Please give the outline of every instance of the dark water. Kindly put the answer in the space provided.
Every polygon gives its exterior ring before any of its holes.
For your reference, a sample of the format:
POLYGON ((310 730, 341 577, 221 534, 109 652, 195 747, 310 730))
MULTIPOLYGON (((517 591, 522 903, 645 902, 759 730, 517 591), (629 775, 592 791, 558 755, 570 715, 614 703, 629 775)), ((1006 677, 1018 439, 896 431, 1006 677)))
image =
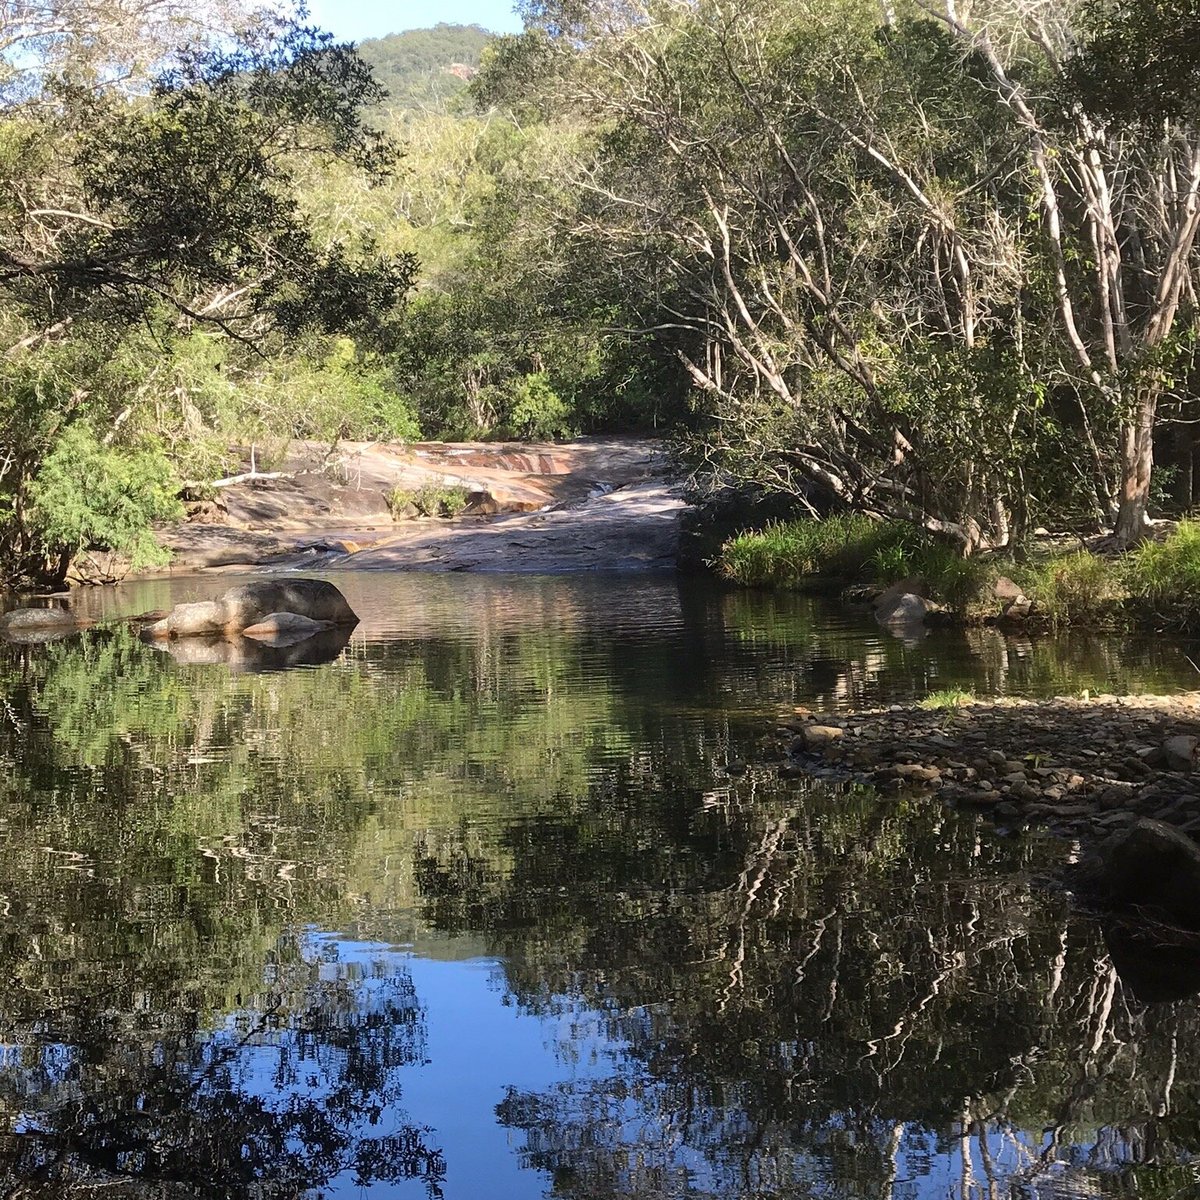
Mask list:
MULTIPOLYGON (((723 592, 676 580, 344 576, 337 579, 365 620, 347 644, 324 645, 307 666, 244 646, 188 649, 185 663, 109 627, 53 646, 0 650, 0 751, 4 764, 0 840, 0 1189, 8 1196, 291 1196, 851 1198, 933 1200, 1200 1196, 1200 1007, 1194 998, 1144 1004, 1135 972, 1116 973, 1101 927, 1074 912, 1052 880, 1071 847, 917 801, 780 781, 755 762, 757 741, 781 706, 837 707, 909 698, 947 687, 1034 693, 1191 687, 1196 648, 1164 639, 1007 641, 990 631, 907 643, 809 600, 723 592), (744 777, 722 770, 735 757, 752 763, 744 777)), ((90 594, 101 617, 215 593, 227 584, 210 578, 90 594)))

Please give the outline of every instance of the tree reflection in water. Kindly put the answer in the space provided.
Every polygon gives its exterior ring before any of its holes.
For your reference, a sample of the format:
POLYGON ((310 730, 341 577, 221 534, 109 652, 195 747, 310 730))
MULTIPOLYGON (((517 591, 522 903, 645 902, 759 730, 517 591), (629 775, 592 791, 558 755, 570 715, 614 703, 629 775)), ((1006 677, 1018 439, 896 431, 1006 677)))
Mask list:
MULTIPOLYGON (((325 1190, 449 1194, 457 1162, 441 1160, 449 1134, 414 1106, 442 1085, 437 1058, 405 1097, 446 995, 419 998, 392 947, 440 932, 455 954, 494 957, 500 985, 476 1003, 511 1004, 555 1045, 546 1068, 461 1097, 492 1134, 498 1117, 529 1172, 513 1194, 564 1197, 960 1200, 1200 1196, 1200 1015, 1187 983, 1102 933, 1050 885, 1064 848, 919 801, 784 784, 759 767, 732 781, 718 766, 737 754, 751 759, 764 705, 902 691, 961 663, 966 683, 1042 671, 1050 688, 1079 682, 1079 657, 1042 645, 1018 662, 1007 646, 945 646, 925 652, 856 637, 799 602, 693 595, 673 618, 660 581, 621 616, 622 591, 558 581, 487 586, 498 608, 467 609, 451 580, 440 602, 414 606, 435 584, 380 582, 418 634, 357 642, 334 664, 265 674, 179 664, 119 632, 95 632, 64 646, 0 652, 0 1190, 18 1196, 288 1197, 325 1190)), ((1087 669, 1100 678, 1157 671, 1155 653, 1107 644, 1087 669)))
POLYGON ((1174 1196, 1200 1194, 1200 1013, 1194 1000, 1147 1006, 1117 974, 1094 922, 1072 913, 1067 897, 1036 881, 1054 853, 1045 841, 992 838, 976 819, 945 813, 932 801, 882 806, 874 795, 813 790, 786 807, 764 795, 709 810, 684 839, 618 822, 521 830, 510 875, 492 879, 447 849, 438 859, 425 850, 419 873, 431 914, 442 926, 486 927, 504 960, 508 987, 525 1011, 564 1020, 571 1036, 560 1052, 575 1055, 580 1041, 620 1047, 607 1078, 562 1083, 548 1092, 510 1091, 496 1112, 521 1137, 525 1162, 550 1174, 557 1195, 568 1197, 845 1197, 1174 1196))
POLYGON ((439 1151, 428 1144, 428 1131, 409 1122, 402 1109, 398 1073, 423 1055, 423 1013, 408 978, 381 961, 365 973, 356 962, 339 963, 336 944, 310 939, 282 947, 267 991, 208 1030, 196 1012, 121 1012, 99 998, 71 1016, 72 1041, 49 1042, 38 1030, 20 1031, 4 1071, 0 1101, 11 1132, 0 1143, 0 1184, 8 1196, 128 1195, 132 1196, 295 1197, 343 1176, 361 1188, 380 1181, 421 1180, 430 1196, 438 1196, 444 1165, 439 1151))

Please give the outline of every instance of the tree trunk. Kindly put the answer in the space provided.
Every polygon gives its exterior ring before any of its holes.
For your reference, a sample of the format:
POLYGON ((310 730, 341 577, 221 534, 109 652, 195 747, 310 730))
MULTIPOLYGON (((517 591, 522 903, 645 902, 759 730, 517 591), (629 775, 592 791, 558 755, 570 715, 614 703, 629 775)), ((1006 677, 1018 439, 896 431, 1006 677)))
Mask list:
POLYGON ((1140 391, 1132 420, 1122 426, 1120 438, 1121 470, 1121 488, 1120 503, 1114 533, 1119 541, 1126 546, 1135 545, 1146 537, 1149 526, 1150 485, 1153 466, 1153 437, 1158 397, 1158 388, 1147 386, 1140 391))

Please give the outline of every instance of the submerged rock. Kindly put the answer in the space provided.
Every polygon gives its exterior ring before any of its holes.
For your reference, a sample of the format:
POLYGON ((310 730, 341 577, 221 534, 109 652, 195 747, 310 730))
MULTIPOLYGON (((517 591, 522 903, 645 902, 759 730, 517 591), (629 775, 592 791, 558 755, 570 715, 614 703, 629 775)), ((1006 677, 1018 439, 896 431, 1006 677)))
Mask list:
POLYGON ((0 635, 9 641, 21 644, 41 643, 72 635, 88 624, 67 608, 55 607, 29 607, 15 609, 0 615, 0 635))
POLYGON ((292 612, 275 612, 242 630, 244 636, 273 642, 280 645, 291 644, 309 638, 319 632, 333 628, 333 622, 328 620, 314 620, 304 615, 292 612))
POLYGON ((1141 819, 1130 827, 1115 834, 1100 846, 1095 857, 1081 875, 1081 889, 1106 908, 1117 910, 1134 910, 1147 918, 1180 928, 1200 930, 1200 847, 1186 834, 1157 820, 1141 819))

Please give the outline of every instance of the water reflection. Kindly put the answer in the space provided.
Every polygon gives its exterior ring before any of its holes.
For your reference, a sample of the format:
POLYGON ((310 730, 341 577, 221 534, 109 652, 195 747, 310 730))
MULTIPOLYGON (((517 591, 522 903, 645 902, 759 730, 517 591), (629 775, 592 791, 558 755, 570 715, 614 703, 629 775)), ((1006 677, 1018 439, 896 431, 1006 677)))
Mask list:
POLYGON ((319 632, 295 641, 270 641, 232 635, 224 637, 195 637, 172 640, 155 640, 147 643, 161 652, 167 654, 180 666, 203 666, 220 665, 233 672, 252 672, 275 671, 304 666, 319 666, 336 660, 349 644, 352 630, 343 626, 319 632))
MULTIPOLYGON (((1182 984, 1151 983, 1049 884, 1065 850, 1049 840, 1000 837, 974 817, 943 812, 935 803, 784 784, 760 768, 732 780, 719 769, 733 755, 752 761, 762 713, 782 704, 887 699, 948 685, 1035 690, 1174 684, 1181 645, 1090 640, 1013 646, 988 634, 929 638, 915 649, 807 601, 690 590, 671 581, 403 579, 339 578, 365 623, 332 662, 273 674, 178 662, 113 627, 62 645, 6 650, 0 660, 0 971, 0 1166, 7 1195, 594 1197, 1166 1197, 1196 1189, 1200 1135, 1200 1009, 1182 984)), ((177 582, 88 599, 138 612, 188 595, 177 582)))

